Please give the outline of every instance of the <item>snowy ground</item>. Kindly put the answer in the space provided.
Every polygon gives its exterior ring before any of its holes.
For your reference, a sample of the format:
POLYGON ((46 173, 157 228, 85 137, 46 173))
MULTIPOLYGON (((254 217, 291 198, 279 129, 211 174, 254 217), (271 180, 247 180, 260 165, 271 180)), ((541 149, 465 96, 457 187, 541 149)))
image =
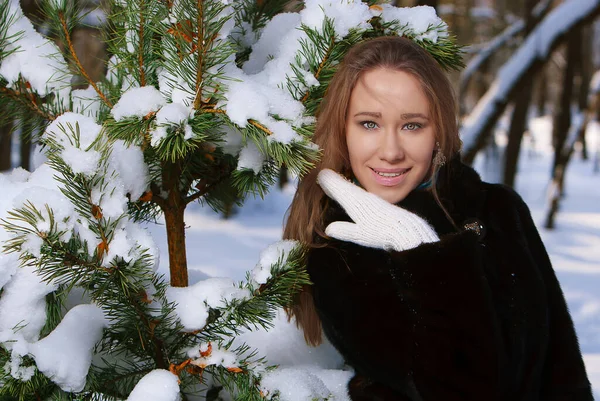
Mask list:
MULTIPOLYGON (((546 211, 546 196, 551 159, 548 120, 538 119, 532 125, 536 144, 526 142, 520 161, 517 189, 529 205, 550 255, 568 301, 576 326, 589 375, 594 387, 596 396, 600 396, 600 289, 600 173, 593 174, 593 161, 583 162, 577 155, 567 171, 566 194, 556 221, 556 229, 550 232, 542 228, 546 211)), ((280 239, 284 215, 293 195, 293 187, 282 192, 275 189, 263 200, 249 200, 232 219, 226 220, 199 205, 190 206, 186 214, 188 253, 191 283, 206 277, 230 277, 241 280, 259 259, 259 254, 267 245, 280 239)), ((300 333, 281 315, 274 329, 269 332, 250 333, 242 339, 259 348, 271 363, 284 365, 315 364, 325 368, 338 368, 341 360, 329 346, 313 349, 304 346, 300 333)), ((494 160, 488 162, 482 154, 476 161, 475 166, 485 180, 494 181, 497 176, 494 160)), ((161 269, 166 270, 166 239, 163 226, 152 226, 151 230, 163 254, 161 269)), ((591 136, 589 149, 598 149, 598 138, 591 136)))

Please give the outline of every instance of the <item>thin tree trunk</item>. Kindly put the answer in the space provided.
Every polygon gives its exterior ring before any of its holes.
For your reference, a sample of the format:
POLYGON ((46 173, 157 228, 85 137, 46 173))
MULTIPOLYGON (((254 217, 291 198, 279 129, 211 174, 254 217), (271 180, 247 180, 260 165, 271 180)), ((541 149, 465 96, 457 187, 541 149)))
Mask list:
POLYGON ((172 205, 164 210, 165 221, 167 232, 167 236, 169 259, 170 281, 171 286, 176 287, 188 287, 187 259, 186 252, 185 229, 184 217, 185 205, 172 205))
POLYGON ((288 169, 286 165, 282 165, 279 171, 279 176, 278 183, 279 189, 283 189, 288 182, 288 169))
MULTIPOLYGON (((35 124, 30 121, 32 120, 24 120, 21 127, 20 140, 20 167, 26 170, 31 171, 31 161, 32 141, 34 137, 33 131, 35 128, 35 124)), ((27 114, 20 118, 24 118, 27 119, 27 114)))
MULTIPOLYGON (((579 66, 579 74, 580 76, 578 92, 578 107, 581 112, 583 112, 587 110, 589 106, 589 91, 593 70, 593 58, 592 35, 592 26, 582 27, 582 36, 580 54, 581 58, 579 66)), ((581 156, 583 160, 588 160, 588 151, 586 141, 586 132, 588 119, 587 118, 585 124, 582 124, 578 133, 578 142, 581 143, 582 149, 581 156)), ((590 113, 586 113, 588 116, 590 113)))
POLYGON ((560 199, 563 193, 565 172, 568 161, 569 152, 564 151, 565 144, 571 123, 571 103, 573 96, 573 87, 575 72, 578 64, 581 59, 581 29, 578 28, 569 34, 567 46, 567 52, 566 63, 563 76, 562 90, 557 102, 553 124, 553 134, 554 158, 552 166, 550 204, 545 223, 545 228, 552 229, 555 227, 555 220, 559 207, 560 199))
POLYGON ((186 205, 184 197, 179 188, 180 181, 179 180, 182 170, 179 163, 163 165, 163 188, 169 195, 162 203, 161 207, 164 213, 166 226, 169 258, 170 284, 174 287, 188 287, 188 282, 187 259, 186 252, 185 229, 184 217, 186 205))
POLYGON ((548 87, 546 79, 547 79, 546 68, 541 68, 538 75, 537 80, 536 114, 538 116, 544 116, 546 113, 546 104, 548 92, 548 87))
POLYGON ((0 171, 5 171, 10 170, 12 166, 11 159, 12 138, 11 125, 7 124, 8 125, 0 125, 0 171))
POLYGON ((555 117, 553 123, 553 131, 552 136, 554 151, 554 155, 552 167, 552 174, 554 177, 554 172, 564 161, 562 155, 562 150, 564 146, 571 123, 571 104, 573 97, 573 87, 577 60, 576 55, 579 55, 580 43, 580 29, 577 30, 571 34, 567 46, 567 52, 566 63, 563 75, 562 88, 561 93, 557 100, 557 104, 555 110, 555 117))
MULTIPOLYGON (((533 88, 533 79, 525 82, 523 86, 517 90, 513 113, 508 135, 508 141, 504 155, 504 166, 503 183, 513 188, 518 166, 518 162, 523 135, 526 129, 533 88)), ((535 25, 535 20, 533 17, 533 10, 537 0, 526 0, 524 12, 525 24, 525 34, 528 35, 532 30, 535 25)))

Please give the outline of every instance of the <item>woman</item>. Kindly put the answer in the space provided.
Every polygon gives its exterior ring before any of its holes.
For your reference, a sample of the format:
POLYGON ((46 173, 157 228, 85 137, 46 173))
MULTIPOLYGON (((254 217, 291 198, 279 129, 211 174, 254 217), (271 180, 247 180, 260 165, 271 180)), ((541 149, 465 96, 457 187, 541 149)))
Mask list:
POLYGON ((339 66, 321 106, 314 139, 323 152, 319 165, 301 181, 290 210, 284 236, 311 245, 306 264, 313 285, 304 289, 292 310, 310 345, 322 342, 322 331, 356 372, 348 387, 351 400, 593 400, 570 314, 542 242, 523 200, 511 188, 482 182, 476 172, 459 161, 460 142, 455 115, 455 102, 451 85, 433 58, 414 42, 397 36, 372 39, 354 47, 339 66))

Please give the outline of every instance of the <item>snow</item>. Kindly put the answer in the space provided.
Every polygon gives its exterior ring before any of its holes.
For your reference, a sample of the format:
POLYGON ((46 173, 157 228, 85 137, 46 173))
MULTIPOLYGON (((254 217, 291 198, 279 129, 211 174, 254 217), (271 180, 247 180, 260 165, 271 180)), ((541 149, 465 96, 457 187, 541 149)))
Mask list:
POLYGON ((126 401, 178 401, 181 399, 179 390, 178 377, 167 370, 160 369, 156 369, 144 376, 137 384, 126 401))
POLYGON ((263 30, 260 38, 252 47, 252 52, 243 67, 244 72, 248 74, 255 74, 261 71, 266 63, 273 57, 280 52, 281 39, 297 28, 301 20, 301 16, 297 13, 282 13, 273 17, 267 24, 263 30))
POLYGON ((150 131, 152 137, 151 142, 152 146, 156 146, 164 139, 168 136, 167 128, 172 127, 176 128, 177 127, 184 126, 184 139, 190 139, 193 135, 191 127, 188 123, 188 121, 192 114, 193 109, 180 103, 169 103, 162 107, 156 114, 155 122, 157 126, 154 130, 150 131))
POLYGON ((179 318, 185 330, 190 332, 202 329, 206 325, 209 314, 209 309, 214 308, 221 308, 236 299, 241 300, 248 299, 251 295, 248 290, 239 288, 233 280, 228 278, 211 278, 206 280, 200 281, 195 284, 188 287, 169 287, 166 293, 167 299, 171 302, 176 302, 175 313, 179 318))
POLYGON ((437 43, 438 37, 447 37, 447 25, 442 19, 438 17, 433 7, 427 6, 405 7, 401 8, 386 4, 378 6, 382 8, 381 17, 384 22, 391 22, 395 20, 399 21, 403 27, 397 32, 400 36, 405 33, 414 35, 415 39, 420 40, 427 39, 437 43))
POLYGON ((52 122, 46 129, 42 137, 44 139, 52 139, 58 144, 62 146, 61 156, 65 163, 70 166, 74 173, 80 173, 88 176, 92 176, 97 172, 100 159, 100 153, 90 148, 99 135, 102 127, 95 122, 94 118, 71 112, 68 112, 61 115, 52 122))
POLYGON ((252 169, 257 175, 261 170, 265 160, 265 157, 255 144, 251 141, 248 141, 246 145, 241 150, 239 156, 237 170, 248 169, 252 169))
POLYGON ((278 391, 279 397, 282 401, 309 401, 315 399, 327 399, 330 395, 330 391, 318 377, 306 369, 289 367, 275 370, 264 375, 261 384, 261 391, 268 396, 273 396, 278 391))
POLYGON ((81 114, 96 119, 100 110, 101 101, 98 94, 92 86, 90 86, 86 89, 78 89, 71 92, 72 106, 73 112, 81 114))
POLYGON ((267 282, 271 276, 271 266, 277 263, 281 260, 286 260, 292 250, 300 244, 296 241, 290 240, 282 240, 270 245, 261 252, 259 259, 259 261, 252 271, 251 276, 254 282, 259 285, 267 282))
POLYGON ((300 14, 302 17, 302 21, 306 26, 321 31, 325 18, 332 19, 334 28, 338 39, 345 37, 352 28, 365 29, 371 28, 368 22, 373 16, 367 4, 359 0, 347 0, 341 1, 337 0, 307 0, 305 3, 305 9, 300 14))
POLYGON ((223 132, 222 143, 218 144, 222 147, 224 153, 234 156, 237 156, 241 150, 243 146, 242 133, 233 127, 224 126, 220 128, 223 132))
POLYGON ((86 382, 86 377, 92 361, 92 351, 96 343, 101 340, 103 328, 108 324, 101 309, 94 305, 88 304, 86 305, 78 305, 68 311, 58 326, 47 336, 41 340, 30 345, 30 352, 34 358, 38 369, 53 381, 63 390, 69 392, 79 392, 84 389, 86 382))
MULTIPOLYGON (((307 345, 302 334, 296 326, 294 321, 289 321, 286 313, 282 310, 278 310, 272 327, 267 330, 262 328, 253 331, 245 330, 235 338, 234 347, 245 343, 258 349, 261 356, 266 356, 270 365, 289 366, 312 366, 316 368, 332 370, 339 369, 343 364, 342 358, 332 345, 325 339, 325 343, 316 348, 307 345)), ((249 253, 246 249, 245 253, 249 253)))
POLYGON ((188 352, 188 356, 191 358, 195 358, 191 363, 202 368, 213 365, 220 366, 227 368, 237 368, 238 366, 237 355, 223 348, 218 347, 210 343, 204 343, 188 352))
MULTIPOLYGON (((286 118, 292 120, 301 119, 304 108, 300 102, 292 98, 290 94, 275 86, 278 82, 273 85, 266 85, 260 82, 258 78, 266 76, 262 74, 258 77, 243 77, 243 72, 232 70, 229 75, 236 75, 245 81, 230 83, 227 95, 228 100, 224 108, 232 122, 241 127, 245 127, 249 119, 259 121, 263 124, 272 126, 277 122, 270 114, 276 114, 281 118, 286 118)), ((299 137, 293 132, 292 137, 299 137)), ((289 133, 290 127, 285 130, 289 133)), ((275 129, 284 127, 280 125, 275 129)))
MULTIPOLYGON (((31 266, 19 268, 8 283, 4 286, 4 290, 0 302, 0 333, 6 330, 10 339, 22 338, 27 341, 36 341, 39 337, 40 332, 46 321, 46 295, 56 290, 57 286, 44 283, 31 266)), ((7 345, 6 341, 3 345, 7 345)))
POLYGON ((12 276, 16 273, 18 262, 18 258, 16 254, 0 254, 0 290, 11 280, 12 276))
POLYGON ((145 164, 142 150, 138 147, 133 145, 127 146, 124 141, 118 140, 113 143, 109 163, 114 169, 118 175, 120 181, 123 186, 124 192, 129 193, 131 200, 137 200, 145 193, 148 188, 150 180, 148 166, 145 164))
POLYGON ((73 136, 75 132, 79 135, 78 138, 80 145, 77 147, 84 149, 90 147, 97 137, 100 132, 101 128, 92 118, 84 116, 79 113, 68 112, 61 115, 53 121, 46 129, 43 135, 43 139, 51 138, 61 145, 66 146, 73 142, 73 136))
POLYGON ((142 118, 150 113, 159 110, 162 106, 166 104, 166 100, 159 90, 151 86, 146 86, 142 87, 134 87, 124 92, 118 102, 112 107, 111 114, 117 122, 130 117, 135 117, 142 118))
POLYGON ((7 367, 8 372, 13 378, 24 381, 30 380, 33 376, 35 372, 35 366, 25 366, 23 363, 23 357, 27 355, 28 351, 28 343, 21 338, 14 339, 9 336, 7 332, 0 332, 0 343, 4 343, 5 347, 10 350, 11 357, 5 368, 7 367))
POLYGON ((6 28, 6 36, 15 38, 6 44, 6 51, 15 51, 0 61, 0 75, 8 81, 9 87, 14 87, 20 78, 30 83, 33 91, 37 92, 41 97, 56 91, 64 109, 68 108, 71 76, 68 72, 69 68, 56 44, 40 35, 34 28, 31 22, 24 16, 18 0, 9 0, 9 8, 8 15, 13 16, 12 21, 6 28))
POLYGON ((496 110, 499 102, 505 101, 511 89, 533 62, 538 59, 546 59, 552 45, 563 32, 589 14, 591 10, 600 5, 600 0, 577 0, 577 7, 573 6, 572 1, 564 2, 552 10, 531 33, 511 58, 502 66, 490 88, 477 104, 471 113, 464 119, 461 131, 461 137, 466 154, 474 145, 482 126, 496 110))
MULTIPOLYGON (((195 91, 184 79, 182 76, 175 75, 164 68, 160 68, 157 75, 158 75, 159 87, 165 98, 169 99, 174 103, 179 103, 188 106, 193 104, 195 91)), ((191 62, 190 60, 191 56, 187 56, 189 57, 181 61, 182 64, 191 62)))

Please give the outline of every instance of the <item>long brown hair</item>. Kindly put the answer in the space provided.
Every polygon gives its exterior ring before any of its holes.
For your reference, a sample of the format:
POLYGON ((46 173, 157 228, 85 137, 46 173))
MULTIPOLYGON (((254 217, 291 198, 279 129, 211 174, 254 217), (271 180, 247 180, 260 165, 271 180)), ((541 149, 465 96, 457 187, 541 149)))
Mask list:
MULTIPOLYGON (((387 36, 368 40, 354 46, 345 57, 332 79, 317 113, 317 122, 313 140, 322 150, 320 162, 301 180, 289 210, 287 222, 284 231, 284 238, 297 240, 310 247, 320 247, 318 237, 327 238, 324 232, 324 216, 327 206, 327 197, 315 180, 319 171, 328 168, 348 176, 351 172, 345 129, 347 112, 352 91, 361 75, 376 68, 386 68, 406 72, 417 78, 430 106, 430 113, 435 127, 436 139, 444 156, 449 160, 459 151, 461 146, 456 119, 456 102, 453 89, 447 77, 435 60, 422 48, 411 40, 396 36, 387 36)), ((303 329, 306 342, 316 346, 322 342, 321 324, 315 310, 310 287, 305 287, 288 313, 296 318, 296 323, 303 329)), ((434 181, 430 189, 438 203, 444 209, 437 194, 434 181)), ((432 177, 435 181, 436 172, 432 171, 432 177)))

